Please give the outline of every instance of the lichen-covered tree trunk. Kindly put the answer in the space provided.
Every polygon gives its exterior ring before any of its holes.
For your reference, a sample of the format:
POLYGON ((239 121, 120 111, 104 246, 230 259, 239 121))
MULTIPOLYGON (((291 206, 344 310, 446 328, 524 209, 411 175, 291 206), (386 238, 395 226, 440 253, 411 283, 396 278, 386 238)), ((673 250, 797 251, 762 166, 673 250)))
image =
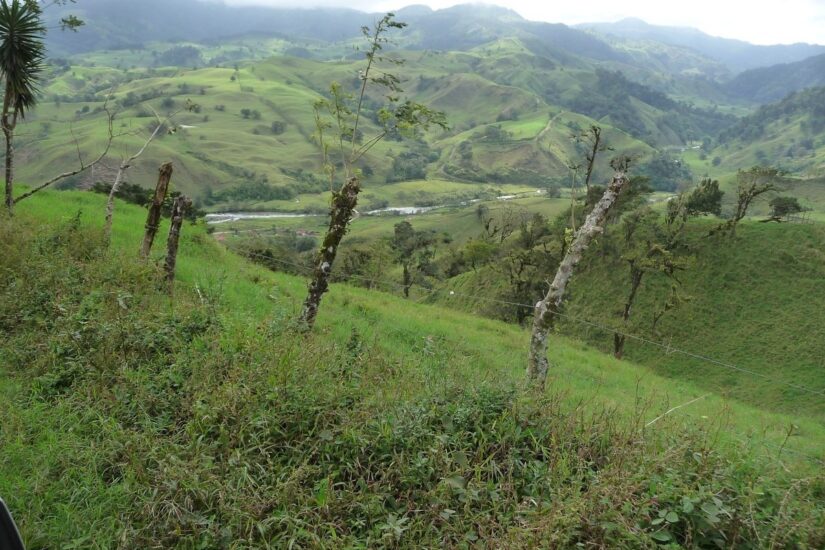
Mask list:
POLYGON ((317 256, 312 279, 308 287, 308 294, 304 304, 300 320, 303 326, 308 330, 313 327, 322 297, 329 287, 329 278, 339 245, 347 230, 357 204, 357 199, 360 188, 360 183, 358 177, 349 177, 339 192, 333 194, 329 227, 317 256))
POLYGON ((533 386, 544 387, 549 367, 547 356, 547 341, 549 332, 553 327, 566 292, 566 288, 577 264, 594 238, 603 231, 603 226, 608 212, 614 204, 622 190, 627 186, 628 180, 623 172, 617 172, 600 200, 595 206, 577 232, 562 261, 558 268, 555 277, 545 298, 536 304, 534 313, 527 370, 528 380, 533 386))
POLYGON ((165 264, 166 279, 171 290, 175 278, 176 264, 180 233, 184 218, 186 212, 193 202, 185 196, 177 196, 174 201, 171 214, 171 224, 167 244, 167 254, 165 264))
POLYGON ((148 258, 158 229, 161 216, 162 206, 166 197, 173 169, 173 163, 169 162, 164 164, 160 167, 158 180, 152 202, 149 207, 144 237, 140 253, 143 258, 148 258))

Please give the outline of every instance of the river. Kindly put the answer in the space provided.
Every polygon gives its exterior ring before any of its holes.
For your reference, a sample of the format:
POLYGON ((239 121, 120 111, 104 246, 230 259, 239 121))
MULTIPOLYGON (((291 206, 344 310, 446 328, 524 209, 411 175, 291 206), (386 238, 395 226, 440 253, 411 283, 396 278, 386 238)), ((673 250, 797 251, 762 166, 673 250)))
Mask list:
MULTIPOLYGON (((265 220, 270 219, 326 217, 326 214, 318 214, 269 211, 271 212, 233 212, 211 213, 206 215, 206 223, 213 224, 250 220, 265 220)), ((401 206, 389 207, 357 213, 361 216, 371 216, 394 215, 407 216, 424 214, 435 210, 449 207, 466 206, 483 201, 480 199, 473 199, 465 201, 428 206, 401 206)), ((525 198, 543 194, 544 190, 539 189, 533 192, 503 195, 496 197, 495 201, 507 201, 520 198, 525 198)))

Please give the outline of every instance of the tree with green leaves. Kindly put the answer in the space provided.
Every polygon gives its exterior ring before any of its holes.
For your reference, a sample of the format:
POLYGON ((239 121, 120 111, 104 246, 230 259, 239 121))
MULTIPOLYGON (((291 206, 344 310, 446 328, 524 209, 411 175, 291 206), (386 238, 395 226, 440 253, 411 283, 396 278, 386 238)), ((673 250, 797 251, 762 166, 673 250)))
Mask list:
MULTIPOLYGON (((43 8, 37 0, 0 0, 0 78, 3 82, 4 97, 0 119, 0 124, 5 140, 5 206, 11 214, 15 203, 14 192, 14 133, 18 123, 37 103, 38 81, 42 72, 45 55, 45 47, 44 40, 47 29, 42 19, 43 8)), ((75 16, 71 15, 60 20, 61 29, 77 30, 84 23, 75 16)), ((65 4, 72 0, 52 0, 43 4, 49 6, 65 4)), ((62 175, 42 187, 68 176, 62 175)))
POLYGON ((18 123, 37 102, 37 83, 43 68, 45 53, 44 40, 46 29, 41 19, 39 6, 29 1, 11 0, 0 0, 0 76, 3 80, 4 94, 0 123, 5 140, 5 204, 9 212, 13 211, 14 200, 13 191, 14 165, 14 132, 18 123))
POLYGON ((323 294, 327 292, 332 269, 340 243, 353 217, 361 187, 361 173, 355 166, 371 149, 389 135, 403 135, 412 136, 433 126, 447 128, 444 114, 433 110, 422 104, 408 100, 400 101, 400 77, 382 69, 381 64, 400 65, 402 60, 381 55, 389 40, 387 35, 391 30, 404 28, 406 24, 395 20, 393 13, 388 13, 377 22, 373 28, 361 27, 368 44, 365 54, 366 65, 359 73, 361 85, 356 96, 345 91, 341 84, 334 82, 330 85, 329 96, 314 102, 316 138, 321 150, 324 170, 332 193, 329 225, 316 258, 314 269, 300 318, 301 323, 308 331, 314 324, 323 294), (378 130, 371 136, 360 140, 353 137, 364 133, 362 125, 368 86, 376 86, 384 90, 385 105, 376 111, 378 130), (340 189, 333 190, 340 182, 340 189))
POLYGON ((793 214, 801 212, 803 209, 796 197, 790 196, 776 196, 769 203, 771 210, 771 216, 774 218, 781 218, 793 214))
POLYGON ((690 215, 696 216, 703 215, 713 215, 717 216, 721 215, 721 202, 725 192, 720 190, 718 180, 714 180, 709 178, 703 178, 696 188, 688 195, 685 207, 690 215))
MULTIPOLYGON (((690 264, 684 239, 686 225, 691 215, 687 208, 688 197, 684 194, 669 201, 664 219, 661 223, 659 213, 648 207, 643 207, 627 215, 622 222, 622 236, 624 252, 621 258, 627 263, 629 270, 629 289, 619 316, 623 327, 628 327, 634 304, 644 279, 650 275, 661 275, 671 280, 672 293, 677 293, 681 283, 676 275, 690 264)), ((622 359, 626 337, 623 331, 615 331, 614 336, 614 357, 622 359)), ((663 307, 666 312, 674 308, 676 303, 673 299, 669 299, 663 307)), ((654 327, 664 314, 664 311, 654 312, 654 327)))
POLYGON ((751 204, 760 196, 778 189, 778 183, 783 176, 777 168, 756 166, 748 170, 739 170, 737 174, 737 201, 736 208, 731 218, 710 232, 711 234, 724 233, 731 237, 735 237, 737 226, 746 216, 751 204))
POLYGON ((427 274, 430 270, 434 253, 432 247, 435 241, 431 232, 416 231, 407 220, 394 225, 394 235, 390 242, 390 246, 395 258, 395 262, 402 266, 403 274, 403 294, 408 299, 410 291, 418 275, 427 274))

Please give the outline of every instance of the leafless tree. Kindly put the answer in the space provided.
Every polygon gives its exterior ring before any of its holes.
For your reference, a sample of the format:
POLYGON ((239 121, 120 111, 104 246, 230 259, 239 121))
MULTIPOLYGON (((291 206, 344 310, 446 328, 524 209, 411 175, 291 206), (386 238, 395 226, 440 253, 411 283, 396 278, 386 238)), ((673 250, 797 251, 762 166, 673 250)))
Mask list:
POLYGON ((589 196, 590 184, 598 154, 597 153, 614 150, 605 144, 602 137, 602 128, 596 125, 592 125, 574 137, 577 143, 581 143, 586 147, 585 156, 586 161, 585 182, 586 191, 589 196))
POLYGON ((625 174, 629 159, 623 158, 612 162, 615 173, 603 196, 588 215, 584 223, 576 233, 559 266, 549 290, 544 298, 537 303, 535 307, 530 344, 527 375, 529 383, 537 387, 544 388, 549 366, 547 355, 547 342, 549 331, 553 328, 565 296, 567 286, 577 265, 594 238, 603 232, 604 223, 609 210, 615 203, 621 192, 628 185, 629 180, 625 174))
POLYGON ((160 135, 162 131, 168 131, 169 125, 174 117, 183 110, 192 110, 195 106, 191 101, 187 101, 184 107, 170 114, 166 118, 161 119, 160 115, 149 106, 148 108, 153 112, 156 122, 154 129, 143 143, 140 149, 128 158, 123 158, 119 167, 113 184, 108 195, 104 227, 104 233, 108 242, 111 236, 116 194, 122 184, 126 172, 131 166, 134 161, 142 155, 153 141, 160 135))
POLYGON ((35 186, 29 191, 14 199, 13 203, 15 204, 20 202, 64 179, 77 175, 91 169, 103 161, 108 154, 114 141, 125 134, 121 133, 115 133, 113 129, 116 114, 109 107, 110 94, 103 106, 103 110, 106 114, 108 127, 107 140, 102 152, 90 162, 87 162, 81 151, 79 142, 72 129, 70 129, 74 142, 78 160, 78 168, 60 174, 42 183, 35 186))

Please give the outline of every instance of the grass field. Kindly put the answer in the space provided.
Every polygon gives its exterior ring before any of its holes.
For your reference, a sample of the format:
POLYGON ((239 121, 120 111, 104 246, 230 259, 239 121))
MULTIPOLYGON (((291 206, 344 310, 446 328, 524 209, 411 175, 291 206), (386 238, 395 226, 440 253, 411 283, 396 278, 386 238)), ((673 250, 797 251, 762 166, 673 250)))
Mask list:
MULTIPOLYGON (((304 296, 305 280, 264 270, 224 251, 199 226, 185 225, 174 302, 154 286, 154 265, 163 253, 157 249, 148 268, 135 260, 145 213, 140 208, 118 203, 111 251, 99 253, 95 231, 102 223, 103 200, 94 194, 46 192, 19 206, 15 220, 2 220, 4 263, 18 289, 20 265, 35 268, 26 288, 2 294, 2 322, 19 319, 2 345, 0 493, 10 503, 29 546, 104 547, 142 542, 185 548, 196 545, 277 546, 293 541, 305 545, 391 544, 408 548, 437 537, 451 545, 477 540, 529 547, 545 536, 564 544, 578 539, 573 526, 613 520, 641 524, 591 532, 585 539, 623 545, 685 535, 650 523, 664 504, 650 508, 649 497, 678 506, 677 520, 696 530, 692 538, 733 529, 728 519, 708 525, 711 504, 746 513, 736 499, 745 498, 761 515, 767 494, 783 495, 789 479, 822 471, 798 452, 825 459, 825 428, 810 419, 773 413, 718 396, 688 382, 663 378, 648 368, 612 358, 565 337, 553 337, 550 352, 554 367, 545 394, 505 397, 522 391, 528 334, 516 326, 343 285, 334 285, 324 300, 314 335, 307 339, 291 331, 290 323, 304 296), (575 454, 606 453, 597 484, 563 489, 579 467, 575 454), (551 491, 559 505, 519 508, 523 495, 539 495, 537 483, 551 491), (487 466, 508 467, 518 488, 514 493, 488 478, 487 466), (467 442, 476 438, 509 446, 504 456, 467 442), (683 498, 705 507, 695 519, 683 498), (548 470, 526 452, 557 464, 548 470), (626 503, 619 515, 605 500, 626 503), (436 510, 413 509, 426 498, 436 510), (431 531, 439 513, 452 516, 431 531), (797 425, 798 433, 787 440, 788 425, 797 425), (625 472, 625 461, 642 474, 625 472), (687 405, 657 420, 676 405, 687 405)), ((804 537, 816 545, 821 510, 804 484, 785 508, 786 524, 760 523, 769 537, 804 537)))
MULTIPOLYGON (((337 284, 328 297, 329 307, 323 310, 320 320, 324 334, 329 330, 343 340, 348 336, 350 328, 345 321, 351 313, 343 304, 356 299, 355 308, 365 307, 376 316, 381 310, 403 308, 402 318, 411 325, 399 328, 398 334, 432 331, 433 336, 468 352, 472 349, 480 350, 468 357, 467 364, 482 371, 493 368, 497 376, 505 376, 514 381, 520 379, 524 365, 527 333, 520 328, 437 307, 411 304, 391 296, 337 284), (456 333, 452 326, 478 327, 481 332, 456 333), (382 307, 392 303, 392 308, 382 307)), ((236 312, 239 319, 263 319, 277 306, 265 299, 268 291, 277 286, 280 297, 293 307, 304 297, 304 281, 299 278, 268 272, 214 246, 200 227, 186 225, 179 269, 180 286, 191 289, 196 285, 208 287, 221 283, 228 319, 236 312)), ((592 381, 603 378, 608 386, 616 390, 607 394, 614 403, 621 404, 643 372, 647 388, 692 389, 685 393, 673 393, 670 402, 701 395, 703 391, 690 385, 650 375, 647 369, 591 351, 579 344, 562 339, 558 350, 573 357, 589 357, 576 367, 564 368, 566 361, 559 358, 558 383, 579 377, 573 371, 581 367, 584 371, 575 398, 585 395, 592 381)), ((103 211, 101 199, 93 194, 52 192, 19 207, 21 215, 36 215, 48 219, 67 219, 79 211, 86 222, 94 226, 103 216, 94 216, 94 210, 103 211)), ((119 203, 114 243, 118 250, 137 249, 145 211, 119 203)), ((755 415, 755 409, 744 407, 740 420, 742 428, 749 426, 749 420, 779 418, 767 412, 755 415)), ((364 336, 369 340, 387 323, 379 321, 357 325, 367 331, 364 336)), ((714 410, 705 404, 694 408, 693 412, 708 415, 714 410)), ((825 439, 813 436, 807 447, 815 450, 825 439)), ((749 244, 759 246, 764 241, 748 239, 749 244)), ((800 296, 809 294, 804 288, 795 288, 800 296)), ((388 352, 402 341, 387 344, 388 352)), ((754 250, 742 249, 741 255, 753 254, 754 250)), ((770 231, 777 226, 753 227, 770 231)), ((821 340, 812 336, 810 343, 815 345, 821 340)), ((738 407, 734 402, 729 402, 726 407, 738 407)), ((582 283, 590 284, 584 275, 582 283)), ((712 398, 718 405, 723 400, 712 398)), ((155 256, 161 257, 160 249, 155 256)))

